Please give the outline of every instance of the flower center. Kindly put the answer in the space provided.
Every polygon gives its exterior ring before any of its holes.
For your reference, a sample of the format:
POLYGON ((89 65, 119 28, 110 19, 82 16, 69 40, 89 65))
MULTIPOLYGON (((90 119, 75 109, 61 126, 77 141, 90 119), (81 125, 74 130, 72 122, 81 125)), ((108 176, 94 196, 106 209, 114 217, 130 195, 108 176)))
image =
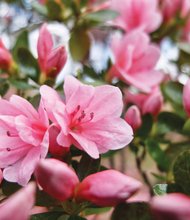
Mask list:
POLYGON ((87 114, 84 110, 81 110, 81 106, 79 104, 71 115, 71 119, 70 126, 69 126, 71 130, 76 131, 76 130, 80 130, 82 125, 83 125, 91 121, 94 117, 94 112, 91 112, 87 114))

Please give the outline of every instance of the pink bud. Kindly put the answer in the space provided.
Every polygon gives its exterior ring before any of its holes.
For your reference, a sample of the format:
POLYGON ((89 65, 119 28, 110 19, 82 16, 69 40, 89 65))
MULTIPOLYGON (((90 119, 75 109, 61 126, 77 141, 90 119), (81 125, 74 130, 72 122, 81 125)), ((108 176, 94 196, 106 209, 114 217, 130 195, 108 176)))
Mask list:
POLYGON ((67 155, 67 154, 69 151, 69 147, 65 147, 61 146, 57 143, 57 137, 60 132, 60 128, 59 130, 58 127, 54 126, 51 126, 49 129, 49 151, 51 155, 53 155, 54 158, 62 158, 67 155))
POLYGON ((135 131, 140 127, 142 123, 140 111, 138 107, 134 105, 130 107, 129 107, 125 115, 125 119, 127 123, 128 121, 129 126, 130 124, 134 131, 135 131))
POLYGON ((157 196, 152 199, 151 203, 150 203, 153 215, 156 217, 156 220, 189 220, 190 218, 190 197, 187 196, 183 194, 177 193, 172 193, 167 195, 161 196, 157 196))
POLYGON ((13 61, 12 59, 12 55, 10 53, 6 48, 3 43, 1 39, 0 40, 0 68, 7 70, 10 68, 13 61))
POLYGON ((189 79, 184 87, 183 92, 183 102, 184 108, 188 116, 190 116, 190 79, 189 79))
POLYGON ((45 24, 41 27, 40 31, 37 48, 38 52, 38 60, 41 71, 47 76, 52 77, 56 77, 57 75, 61 70, 65 64, 67 57, 65 49, 63 46, 53 49, 53 40, 51 35, 47 28, 47 24, 45 24))
POLYGON ((35 202, 35 185, 34 183, 30 183, 30 184, 20 190, 1 204, 0 205, 0 220, 25 220, 29 219, 30 212, 35 202))
POLYGON ((78 178, 74 171, 65 163, 62 162, 55 159, 48 159, 40 161, 36 168, 35 175, 36 179, 39 184, 43 189, 46 192, 53 197, 61 201, 64 201, 68 199, 73 197, 74 191, 76 186, 79 182, 78 178))
POLYGON ((140 182, 119 172, 115 170, 107 170, 105 171, 104 171, 87 176, 79 185, 76 192, 76 200, 79 202, 87 200, 97 205, 102 206, 114 206, 121 202, 123 202, 131 196, 140 188, 141 184, 140 182))
POLYGON ((145 102, 144 103, 142 108, 142 112, 143 114, 147 114, 147 113, 151 114, 155 116, 157 116, 161 110, 161 109, 163 105, 163 97, 160 91, 161 90, 157 90, 155 91, 151 94, 149 96, 145 102))
POLYGON ((1 168, 0 171, 0 185, 3 179, 3 174, 1 168))

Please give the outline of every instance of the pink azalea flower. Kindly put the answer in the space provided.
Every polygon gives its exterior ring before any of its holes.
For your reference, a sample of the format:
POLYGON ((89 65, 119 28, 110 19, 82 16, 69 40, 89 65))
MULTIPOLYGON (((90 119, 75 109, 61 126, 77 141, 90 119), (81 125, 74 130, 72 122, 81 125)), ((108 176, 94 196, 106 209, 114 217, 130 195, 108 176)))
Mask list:
POLYGON ((35 172, 35 176, 38 183, 43 189, 43 190, 49 194, 53 197, 61 201, 64 201, 73 197, 74 195, 75 187, 79 184, 79 180, 76 174, 67 164, 55 159, 47 159, 45 160, 41 160, 37 166, 35 172))
POLYGON ((112 48, 114 55, 115 60, 113 66, 108 74, 112 77, 117 77, 129 84, 132 85, 145 92, 150 92, 153 87, 161 82, 163 78, 163 74, 159 71, 155 70, 156 63, 157 63, 160 56, 160 51, 158 47, 150 42, 149 36, 144 33, 140 31, 136 30, 126 35, 121 39, 114 38, 112 44, 112 48))
POLYGON ((118 4, 118 0, 111 0, 111 8, 114 10, 118 11, 121 15, 112 23, 119 27, 128 32, 135 29, 140 29, 148 33, 155 31, 160 25, 162 21, 162 16, 158 9, 158 0, 145 0, 141 1, 137 0, 120 0, 118 4))
POLYGON ((45 24, 41 27, 40 32, 37 48, 38 50, 38 60, 40 68, 42 72, 42 74, 44 74, 49 77, 56 77, 63 67, 65 65, 67 57, 66 52, 64 46, 56 47, 58 48, 53 48, 53 40, 51 35, 47 28, 47 24, 45 24))
POLYGON ((126 90, 125 93, 125 99, 126 103, 132 103, 138 106, 139 109, 141 110, 142 114, 147 114, 147 113, 151 114, 155 116, 157 116, 161 110, 161 109, 163 105, 163 97, 159 88, 154 88, 151 93, 147 94, 140 93, 136 94, 129 92, 131 91, 126 90))
POLYGON ((190 92, 190 78, 185 85, 183 91, 183 102, 184 108, 188 116, 190 116, 190 98, 189 100, 190 92))
POLYGON ((3 174, 1 168, 0 171, 0 185, 3 179, 3 174))
POLYGON ((114 206, 121 202, 124 202, 136 192, 141 187, 141 183, 137 180, 131 177, 125 175, 115 170, 108 170, 100 172, 88 176, 81 182, 77 188, 76 193, 76 200, 80 202, 83 201, 89 201, 97 205, 102 206, 114 206))
POLYGON ((189 15, 188 14, 190 11, 190 1, 188 0, 160 0, 161 6, 161 10, 165 21, 169 21, 177 16, 178 12, 180 14, 181 18, 184 18, 189 15))
POLYGON ((43 106, 42 101, 37 112, 30 103, 24 99, 18 96, 12 95, 9 101, 0 98, 0 137, 1 141, 0 148, 0 168, 3 168, 3 176, 7 181, 20 183, 18 184, 22 185, 26 185, 30 178, 35 168, 36 163, 38 162, 40 158, 45 158, 48 151, 49 141, 49 134, 48 130, 49 122, 48 118, 43 106))
POLYGON ((156 219, 157 220, 189 220, 190 218, 190 208, 189 210, 190 204, 190 197, 180 193, 173 193, 166 195, 162 196, 158 196, 154 197, 153 198, 150 204, 151 206, 152 211, 156 219))
POLYGON ((120 149, 130 143, 133 138, 133 133, 131 127, 122 119, 120 117, 123 108, 122 95, 118 88, 108 85, 95 87, 83 84, 73 77, 69 76, 65 79, 64 87, 65 103, 59 97, 55 90, 47 86, 42 86, 40 89, 41 95, 47 111, 52 122, 56 124, 61 130, 57 138, 58 144, 68 148, 72 143, 81 150, 85 151, 94 158, 98 158, 100 153, 104 153, 109 150, 120 149))
POLYGON ((129 107, 125 115, 125 119, 128 124, 132 126, 130 127, 132 127, 134 131, 138 130, 138 129, 142 124, 141 114, 139 108, 137 106, 133 105, 134 106, 129 107))
POLYGON ((23 188, 13 195, 0 205, 0 220, 13 220, 11 219, 18 220, 28 220, 29 218, 30 212, 35 202, 35 188, 36 188, 34 183, 30 183, 30 184, 23 188))
POLYGON ((11 66, 13 62, 12 56, 10 52, 8 51, 3 43, 3 42, 0 38, 0 69, 3 69, 8 70, 11 66))

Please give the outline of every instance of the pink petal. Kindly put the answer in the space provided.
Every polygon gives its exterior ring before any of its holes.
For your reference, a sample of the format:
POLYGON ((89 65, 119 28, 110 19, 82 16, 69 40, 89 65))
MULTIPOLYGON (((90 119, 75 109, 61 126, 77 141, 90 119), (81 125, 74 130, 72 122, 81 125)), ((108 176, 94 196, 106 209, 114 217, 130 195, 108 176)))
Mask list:
POLYGON ((0 205, 0 212, 1 214, 0 219, 3 220, 12 220, 10 219, 19 220, 28 220, 29 218, 30 212, 35 202, 35 185, 34 183, 30 183, 29 185, 24 188, 23 188, 17 192, 0 205))

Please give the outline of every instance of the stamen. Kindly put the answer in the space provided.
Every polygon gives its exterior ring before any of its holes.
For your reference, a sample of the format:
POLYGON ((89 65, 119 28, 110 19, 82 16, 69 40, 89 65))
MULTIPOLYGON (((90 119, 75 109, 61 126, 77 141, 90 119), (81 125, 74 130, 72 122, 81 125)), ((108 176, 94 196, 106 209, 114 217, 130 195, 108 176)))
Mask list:
POLYGON ((9 153, 11 150, 10 148, 6 148, 6 149, 9 153))
POLYGON ((86 114, 85 115, 84 109, 81 113, 80 117, 78 119, 79 122, 81 122, 81 120, 85 118, 86 114))
POLYGON ((10 131, 5 132, 7 133, 7 136, 11 137, 10 131))
POLYGON ((90 115, 90 119, 91 121, 94 117, 94 112, 91 112, 90 115))

